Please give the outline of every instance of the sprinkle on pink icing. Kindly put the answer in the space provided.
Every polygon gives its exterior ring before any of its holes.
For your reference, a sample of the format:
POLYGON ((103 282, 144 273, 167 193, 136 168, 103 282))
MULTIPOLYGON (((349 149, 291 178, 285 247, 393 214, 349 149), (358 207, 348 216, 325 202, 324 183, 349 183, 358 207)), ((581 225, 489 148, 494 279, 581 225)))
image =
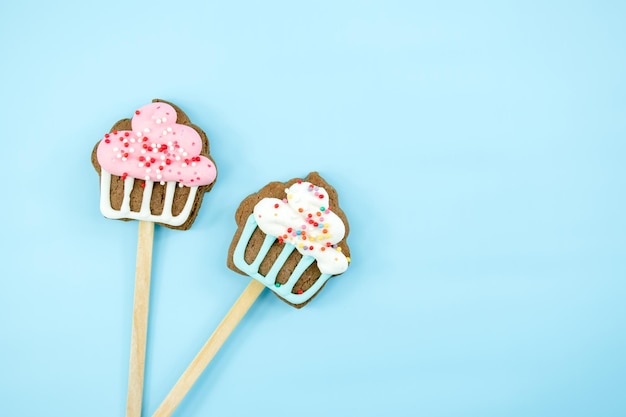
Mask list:
POLYGON ((216 168, 211 160, 200 154, 202 147, 202 138, 192 127, 176 123, 177 115, 173 107, 166 103, 156 102, 144 106, 136 111, 132 119, 132 131, 117 131, 106 134, 99 144, 97 150, 97 158, 103 170, 115 175, 162 183, 174 181, 187 186, 198 186, 211 184, 216 179, 216 168))

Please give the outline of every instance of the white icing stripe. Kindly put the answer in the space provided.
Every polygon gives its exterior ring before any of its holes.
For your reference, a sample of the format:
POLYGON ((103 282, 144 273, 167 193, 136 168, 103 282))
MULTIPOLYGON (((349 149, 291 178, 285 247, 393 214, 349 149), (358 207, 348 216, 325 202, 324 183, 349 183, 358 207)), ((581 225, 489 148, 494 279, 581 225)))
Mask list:
POLYGON ((144 181, 144 189, 142 198, 142 202, 140 207, 140 211, 139 215, 143 217, 149 216, 151 212, 150 203, 152 195, 153 187, 154 182, 150 181, 144 181))
MULTIPOLYGON (((124 187, 123 200, 120 211, 124 212, 130 212, 130 196, 134 183, 134 179, 129 177, 124 180, 124 187)), ((107 199, 110 200, 110 196, 107 196, 107 199)), ((111 177, 109 173, 109 181, 111 177)))
POLYGON ((172 206, 176 184, 176 182, 167 182, 163 212, 159 215, 153 215, 150 210, 150 204, 154 183, 151 181, 145 181, 145 186, 141 206, 139 212, 131 211, 130 206, 130 196, 134 183, 134 178, 127 177, 124 181, 124 185, 122 205, 119 210, 112 209, 110 198, 111 178, 111 174, 101 168, 100 210, 105 217, 112 219, 131 219, 155 222, 175 226, 179 226, 186 222, 191 212, 197 191, 198 187, 190 187, 190 192, 188 198, 182 211, 177 216, 172 215, 172 206))

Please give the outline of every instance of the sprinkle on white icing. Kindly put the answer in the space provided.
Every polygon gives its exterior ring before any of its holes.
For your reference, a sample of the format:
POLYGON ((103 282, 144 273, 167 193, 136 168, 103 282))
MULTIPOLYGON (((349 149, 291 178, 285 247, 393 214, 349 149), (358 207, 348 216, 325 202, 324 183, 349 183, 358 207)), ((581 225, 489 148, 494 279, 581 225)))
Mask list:
POLYGON ((309 255, 316 259, 318 267, 322 273, 335 275, 344 272, 348 266, 348 260, 341 252, 341 247, 336 245, 343 239, 345 232, 345 226, 342 221, 329 207, 329 200, 325 189, 310 183, 300 181, 285 190, 287 198, 282 200, 274 198, 265 198, 255 205, 253 213, 255 220, 262 231, 268 235, 277 237, 280 242, 292 244, 303 255, 309 255))

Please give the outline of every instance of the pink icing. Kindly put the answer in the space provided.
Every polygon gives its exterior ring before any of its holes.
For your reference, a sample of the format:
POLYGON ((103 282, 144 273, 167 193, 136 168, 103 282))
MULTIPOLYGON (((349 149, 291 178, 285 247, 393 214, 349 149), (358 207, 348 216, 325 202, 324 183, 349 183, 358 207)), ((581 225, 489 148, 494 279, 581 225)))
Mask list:
POLYGON ((171 105, 161 102, 156 102, 141 107, 132 118, 132 131, 117 131, 106 134, 99 144, 97 150, 97 158, 103 170, 123 178, 129 177, 162 183, 173 181, 189 186, 209 185, 216 179, 216 168, 211 160, 200 154, 202 147, 202 138, 192 127, 175 123, 178 115, 171 105))

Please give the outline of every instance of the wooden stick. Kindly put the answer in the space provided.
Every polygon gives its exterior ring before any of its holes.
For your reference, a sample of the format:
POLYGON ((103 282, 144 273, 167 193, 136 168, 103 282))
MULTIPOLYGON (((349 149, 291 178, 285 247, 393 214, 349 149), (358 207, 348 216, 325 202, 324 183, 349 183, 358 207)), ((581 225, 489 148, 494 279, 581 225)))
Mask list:
POLYGON ((216 354, 243 317, 262 292, 265 286, 256 280, 252 279, 208 340, 184 372, 153 415, 153 417, 169 417, 216 354))
POLYGON ((127 403, 126 412, 126 417, 141 417, 143 390, 147 334, 149 302, 151 267, 154 230, 154 222, 139 221, 134 298, 130 356, 127 403))

